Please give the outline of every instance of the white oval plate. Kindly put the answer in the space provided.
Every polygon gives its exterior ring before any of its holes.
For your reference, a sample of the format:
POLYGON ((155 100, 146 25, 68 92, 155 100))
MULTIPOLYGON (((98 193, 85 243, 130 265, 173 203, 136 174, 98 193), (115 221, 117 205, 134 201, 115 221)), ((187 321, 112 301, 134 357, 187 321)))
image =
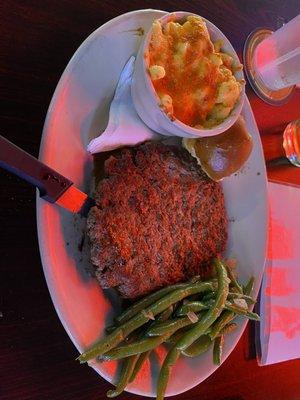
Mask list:
MULTIPOLYGON (((141 40, 140 32, 149 30, 153 20, 165 15, 164 11, 150 10, 140 10, 121 15, 102 26, 89 36, 78 49, 67 66, 58 84, 49 108, 44 128, 40 150, 40 159, 73 181, 82 190, 89 191, 91 183, 92 159, 85 150, 90 139, 98 135, 106 126, 109 106, 122 68, 132 54, 136 54, 141 40)), ((80 352, 102 335, 105 323, 111 319, 113 311, 108 295, 101 290, 96 281, 85 271, 89 266, 87 246, 81 252, 78 248, 84 229, 84 220, 46 202, 37 197, 37 221, 41 258, 49 290, 57 312, 64 327, 77 348, 80 352)), ((266 244, 267 216, 266 173, 260 138, 248 100, 246 99, 242 112, 254 142, 254 148, 250 158, 242 171, 223 181, 223 185, 229 219, 229 239, 226 256, 236 257, 239 263, 238 272, 240 280, 244 283, 252 274, 256 279, 254 294, 256 297, 260 285, 264 267, 266 244)), ((213 365, 211 351, 196 359, 181 358, 174 368, 167 390, 169 396, 181 393, 197 385, 215 371, 217 367, 213 365)), ((164 349, 160 349, 154 356, 151 363, 147 363, 135 382, 128 386, 128 391, 145 396, 154 396, 159 362, 163 356, 164 349)), ((237 330, 226 338, 223 361, 226 359, 237 343, 246 325, 246 320, 239 320, 237 330)), ((93 368, 103 377, 109 381, 113 381, 116 373, 116 363, 108 363, 98 364, 92 361, 93 368)))

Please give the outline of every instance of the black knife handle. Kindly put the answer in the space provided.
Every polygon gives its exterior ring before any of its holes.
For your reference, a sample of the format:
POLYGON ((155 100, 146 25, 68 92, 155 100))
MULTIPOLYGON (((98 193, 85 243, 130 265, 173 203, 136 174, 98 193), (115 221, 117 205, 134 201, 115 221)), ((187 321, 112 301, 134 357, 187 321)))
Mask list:
POLYGON ((52 203, 53 203, 74 183, 69 180, 35 158, 0 135, 0 167, 16 175, 35 186, 39 189, 40 195, 42 198, 52 203))

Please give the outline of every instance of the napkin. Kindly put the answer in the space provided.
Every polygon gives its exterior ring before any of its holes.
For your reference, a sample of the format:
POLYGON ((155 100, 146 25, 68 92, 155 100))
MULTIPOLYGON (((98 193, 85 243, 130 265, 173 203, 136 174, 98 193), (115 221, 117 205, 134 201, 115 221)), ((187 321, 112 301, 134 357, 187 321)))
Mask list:
POLYGON ((269 242, 266 267, 261 290, 260 307, 261 322, 259 329, 260 353, 258 358, 260 365, 266 365, 296 358, 300 358, 300 214, 299 210, 300 202, 300 188, 277 184, 269 182, 269 199, 270 211, 269 242))
POLYGON ((98 137, 94 139, 88 144, 87 149, 91 154, 113 150, 120 147, 129 146, 134 146, 147 140, 154 140, 159 139, 160 136, 147 127, 139 117, 134 107, 131 95, 131 85, 134 66, 135 58, 133 55, 127 62, 122 70, 110 108, 109 117, 109 121, 106 129, 98 137))

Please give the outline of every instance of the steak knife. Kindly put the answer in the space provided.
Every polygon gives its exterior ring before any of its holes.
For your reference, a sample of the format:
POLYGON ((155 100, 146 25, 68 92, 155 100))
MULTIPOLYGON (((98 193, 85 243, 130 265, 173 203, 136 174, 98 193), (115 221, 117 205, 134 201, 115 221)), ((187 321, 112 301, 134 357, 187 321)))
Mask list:
POLYGON ((86 217, 91 207, 95 205, 95 201, 85 193, 76 188, 72 181, 63 176, 48 166, 44 164, 2 136, 0 134, 0 167, 14 174, 40 189, 39 190, 40 197, 49 202, 54 203, 68 210, 73 213, 78 213, 83 216, 86 217))

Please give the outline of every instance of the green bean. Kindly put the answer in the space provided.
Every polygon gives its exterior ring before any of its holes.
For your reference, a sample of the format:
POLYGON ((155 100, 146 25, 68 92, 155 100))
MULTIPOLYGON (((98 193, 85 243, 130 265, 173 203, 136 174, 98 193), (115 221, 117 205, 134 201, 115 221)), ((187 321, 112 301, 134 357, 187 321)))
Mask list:
POLYGON ((225 308, 228 310, 233 312, 238 315, 244 316, 249 319, 251 320, 260 321, 260 319, 259 315, 255 313, 241 307, 239 307, 228 302, 226 302, 225 308))
MULTIPOLYGON (((249 304, 253 304, 257 302, 250 296, 246 294, 241 293, 238 291, 235 292, 231 291, 230 291, 228 295, 228 299, 239 298, 245 299, 249 304)), ((211 300, 215 298, 215 292, 211 292, 203 296, 202 300, 200 300, 204 303, 211 300)))
MULTIPOLYGON (((138 353, 136 354, 137 360, 134 367, 132 374, 129 380, 129 382, 133 382, 141 368, 144 362, 149 356, 152 350, 149 350, 142 353, 138 353)), ((158 316, 155 321, 153 321, 151 326, 152 326, 160 322, 160 321, 164 321, 168 319, 171 315, 173 311, 173 305, 169 307, 164 311, 160 314, 158 316)), ((140 337, 140 338, 144 338, 145 334, 145 331, 140 337)))
POLYGON ((136 302, 125 310, 125 311, 115 318, 116 323, 121 324, 132 318, 142 310, 147 308, 147 307, 166 295, 171 292, 185 287, 190 285, 190 283, 179 283, 181 284, 170 285, 172 286, 165 287, 147 296, 136 302))
POLYGON ((158 316, 153 323, 155 326, 158 323, 166 321, 172 315, 174 308, 174 306, 172 305, 169 307, 160 314, 158 316))
POLYGON ((241 286, 236 279, 232 270, 229 266, 225 264, 227 270, 228 276, 231 282, 231 285, 236 288, 239 293, 243 293, 243 290, 241 286))
POLYGON ((243 299, 249 304, 254 304, 257 302, 250 296, 245 294, 230 292, 229 291, 228 298, 229 299, 231 300, 236 298, 243 299))
POLYGON ((152 350, 158 346, 166 340, 172 334, 171 332, 168 334, 159 336, 143 338, 132 343, 122 346, 114 348, 99 357, 98 356, 99 361, 103 361, 116 360, 128 357, 136 354, 140 354, 147 351, 152 350))
MULTIPOLYGON (((207 295, 200 301, 198 301, 188 302, 182 305, 177 309, 176 314, 178 316, 182 316, 186 315, 189 311, 197 312, 202 310, 206 310, 210 308, 213 304, 213 297, 210 295, 215 292, 212 292, 207 295)), ((231 300, 236 298, 240 299, 244 299, 247 302, 251 304, 255 303, 255 300, 253 299, 249 296, 243 294, 230 292, 229 293, 227 298, 231 300)))
MULTIPOLYGON (((80 355, 77 359, 82 363, 87 361, 105 352, 119 344, 119 343, 125 339, 122 329, 117 329, 111 333, 97 343, 88 350, 80 355)), ((145 317, 145 321, 146 323, 146 319, 145 317)))
POLYGON ((161 298, 147 308, 142 312, 139 313, 118 328, 110 334, 95 344, 88 350, 79 356, 78 359, 81 363, 89 360, 107 352, 118 345, 122 341, 132 332, 146 323, 150 319, 148 315, 152 314, 154 316, 158 315, 172 305, 192 294, 204 292, 215 289, 215 283, 211 281, 207 281, 205 282, 198 282, 189 284, 183 288, 177 289, 161 298))
POLYGON ((203 335, 219 316, 224 308, 226 300, 229 290, 229 280, 227 276, 226 268, 220 260, 215 259, 214 262, 217 271, 218 281, 218 288, 217 292, 216 299, 211 309, 207 311, 203 317, 180 339, 176 345, 176 348, 181 351, 184 350, 192 344, 196 340, 202 335, 203 335))
POLYGON ((243 289, 244 289, 243 291, 245 295, 250 295, 253 289, 254 283, 254 277, 251 277, 247 283, 244 287, 243 289))
POLYGON ((216 338, 221 330, 233 319, 235 315, 233 312, 227 310, 226 309, 214 323, 211 327, 211 331, 209 335, 212 340, 216 338))
POLYGON ((146 335, 150 337, 142 337, 141 339, 129 344, 111 349, 111 350, 103 355, 99 359, 100 361, 104 361, 121 359, 129 356, 151 350, 167 340, 167 339, 177 331, 182 328, 192 324, 191 320, 187 317, 182 318, 178 318, 173 320, 170 320, 155 324, 146 331, 146 335))
MULTIPOLYGON (((133 382, 143 365, 145 361, 149 356, 152 350, 149 350, 142 353, 138 354, 137 353, 138 358, 131 376, 129 382, 133 382)), ((172 315, 174 307, 172 305, 164 311, 160 314, 159 314, 155 320, 151 325, 151 327, 156 325, 157 324, 166 320, 172 315)))
MULTIPOLYGON (((169 324, 173 320, 164 322, 172 314, 173 306, 170 306, 158 316, 158 317, 142 335, 140 335, 139 340, 136 340, 132 343, 122 346, 113 348, 110 351, 99 357, 99 361, 104 361, 121 359, 127 357, 131 356, 135 354, 139 354, 150 351, 165 341, 174 331, 178 329, 175 323, 173 328, 166 329, 159 335, 154 335, 156 336, 155 340, 151 340, 155 338, 149 338, 146 336, 148 332, 159 327, 165 323, 169 324)), ((183 324, 176 324, 180 327, 183 324)))
MULTIPOLYGON (((188 357, 196 357, 202 354, 210 348, 213 343, 209 334, 210 333, 203 335, 198 339, 190 346, 186 349, 182 351, 182 354, 188 357)), ((238 325, 234 323, 230 323, 228 324, 222 328, 218 334, 218 336, 222 336, 233 331, 237 326, 238 325)), ((171 336, 169 340, 173 338, 171 336)))
POLYGON ((172 331, 172 334, 178 330, 184 327, 192 324, 191 320, 187 317, 179 317, 181 318, 176 318, 158 324, 151 328, 151 326, 147 332, 147 336, 153 337, 165 335, 168 333, 172 331))
POLYGON ((149 350, 143 353, 137 355, 138 358, 136 363, 129 381, 130 383, 134 381, 138 373, 141 369, 146 359, 149 358, 150 354, 152 350, 149 350))
POLYGON ((224 335, 232 332, 233 331, 237 328, 237 324, 235 323, 230 323, 228 324, 220 330, 219 335, 220 337, 220 335, 224 335))
POLYGON ((176 311, 176 315, 179 316, 183 316, 187 315, 187 313, 191 311, 196 312, 198 312, 202 310, 206 310, 209 308, 208 305, 201 301, 192 301, 181 305, 176 311))
POLYGON ((214 340, 213 355, 213 360, 214 364, 219 365, 221 364, 221 360, 223 348, 224 342, 224 336, 222 335, 220 336, 219 336, 214 340))
POLYGON ((208 350, 211 346, 213 342, 212 342, 211 338, 207 335, 202 335, 186 349, 182 351, 182 354, 188 357, 196 357, 202 354, 208 350))
MULTIPOLYGON (((176 290, 168 294, 146 309, 146 312, 152 312, 154 316, 162 312, 171 305, 176 303, 181 300, 182 300, 186 297, 190 296, 191 294, 200 293, 206 292, 212 290, 216 287, 216 283, 211 281, 204 282, 198 282, 190 284, 184 288, 176 290)), ((131 321, 135 320, 133 317, 131 321)))
POLYGON ((107 397, 112 398, 117 396, 123 392, 129 382, 130 378, 131 377, 138 358, 139 357, 135 355, 124 360, 120 377, 119 381, 115 389, 114 390, 110 390, 106 393, 107 397))
POLYGON ((168 338, 166 339, 166 343, 172 344, 173 345, 181 338, 184 333, 186 333, 187 329, 186 328, 182 328, 177 331, 172 335, 168 338))
POLYGON ((213 291, 207 294, 202 297, 201 301, 204 302, 211 301, 209 300, 215 299, 216 293, 217 292, 213 291))
POLYGON ((156 400, 163 400, 167 386, 170 375, 170 372, 172 367, 176 362, 180 355, 180 351, 175 348, 177 347, 173 347, 168 353, 163 363, 159 374, 157 386, 157 395, 156 400))
MULTIPOLYGON (((226 301, 225 305, 225 309, 233 312, 237 315, 240 315, 245 317, 251 320, 260 321, 260 319, 259 315, 253 312, 252 312, 245 308, 243 308, 231 303, 228 301, 226 301)), ((211 307, 213 306, 214 302, 211 301, 211 302, 206 303, 211 307)))

